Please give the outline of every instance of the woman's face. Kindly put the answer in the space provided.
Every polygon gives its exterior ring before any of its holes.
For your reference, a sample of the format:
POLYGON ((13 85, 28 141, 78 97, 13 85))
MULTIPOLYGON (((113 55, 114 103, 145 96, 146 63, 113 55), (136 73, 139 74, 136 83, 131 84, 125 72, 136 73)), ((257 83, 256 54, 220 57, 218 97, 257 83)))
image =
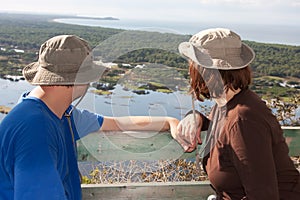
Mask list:
POLYGON ((203 101, 203 100, 202 96, 209 99, 210 98, 218 98, 222 96, 224 92, 224 84, 220 73, 219 70, 215 69, 210 69, 202 67, 193 62, 190 62, 189 70, 190 76, 190 82, 192 90, 195 92, 198 100, 203 101))

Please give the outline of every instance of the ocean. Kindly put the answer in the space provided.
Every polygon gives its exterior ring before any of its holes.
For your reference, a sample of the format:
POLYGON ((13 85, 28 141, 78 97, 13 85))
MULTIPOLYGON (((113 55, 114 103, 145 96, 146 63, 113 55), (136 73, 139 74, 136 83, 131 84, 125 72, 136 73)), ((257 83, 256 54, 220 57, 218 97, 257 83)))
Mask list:
POLYGON ((266 43, 271 43, 293 45, 300 45, 300 25, 257 24, 248 24, 226 23, 218 23, 196 22, 170 21, 159 21, 123 19, 117 20, 100 20, 90 19, 68 18, 60 18, 54 20, 55 22, 88 26, 95 26, 111 28, 115 28, 129 30, 139 30, 165 32, 173 33, 178 34, 192 35, 200 31, 208 28, 221 27, 232 29, 236 32, 241 36, 243 40, 247 40, 266 43))

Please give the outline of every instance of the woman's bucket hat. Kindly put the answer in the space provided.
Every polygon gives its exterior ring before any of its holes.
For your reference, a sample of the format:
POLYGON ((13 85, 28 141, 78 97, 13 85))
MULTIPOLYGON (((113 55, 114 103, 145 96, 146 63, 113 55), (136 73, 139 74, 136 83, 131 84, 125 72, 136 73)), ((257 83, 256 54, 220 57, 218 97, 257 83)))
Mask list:
POLYGON ((231 70, 240 69, 248 66, 255 58, 255 54, 253 50, 248 46, 242 42, 240 36, 234 32, 228 29, 222 28, 217 28, 213 29, 208 29, 200 32, 192 36, 189 42, 184 42, 179 45, 179 52, 183 55, 189 58, 201 66, 205 68, 210 68, 224 70, 231 70))
POLYGON ((87 84, 91 82, 95 81, 99 79, 106 69, 104 66, 95 64, 93 60, 92 50, 88 43, 83 39, 73 35, 60 35, 52 38, 43 43, 39 51, 39 57, 37 62, 34 62, 26 66, 23 70, 23 74, 26 80, 33 85, 72 85, 87 84))

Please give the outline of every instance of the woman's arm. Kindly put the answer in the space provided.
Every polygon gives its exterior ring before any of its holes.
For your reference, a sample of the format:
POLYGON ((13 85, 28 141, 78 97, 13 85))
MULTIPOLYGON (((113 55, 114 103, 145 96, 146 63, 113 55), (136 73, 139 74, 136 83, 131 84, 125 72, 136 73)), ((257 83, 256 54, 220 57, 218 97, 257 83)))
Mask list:
POLYGON ((185 152, 192 152, 196 147, 197 143, 202 145, 201 136, 201 131, 203 131, 207 130, 209 126, 210 120, 201 113, 197 111, 195 111, 195 117, 193 111, 189 111, 186 115, 179 123, 177 128, 178 132, 178 138, 182 138, 180 139, 184 141, 188 147, 185 152))

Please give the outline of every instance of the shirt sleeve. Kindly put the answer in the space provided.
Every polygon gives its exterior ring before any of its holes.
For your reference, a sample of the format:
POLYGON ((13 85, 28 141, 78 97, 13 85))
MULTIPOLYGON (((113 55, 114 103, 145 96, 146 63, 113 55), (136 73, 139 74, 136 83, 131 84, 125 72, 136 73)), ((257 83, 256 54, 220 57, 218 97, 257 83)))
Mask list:
MULTIPOLYGON (((204 115, 200 112, 196 110, 195 111, 196 113, 200 115, 202 122, 201 132, 202 131, 207 131, 209 127, 210 123, 210 120, 204 115)), ((190 114, 193 114, 193 110, 191 110, 185 114, 185 117, 190 114)))
POLYGON ((82 138, 90 133, 98 131, 101 127, 103 123, 103 116, 95 113, 90 112, 86 110, 80 110, 76 108, 72 111, 72 116, 75 127, 79 137, 79 138, 77 139, 82 138))
POLYGON ((57 168, 59 161, 57 155, 57 147, 55 146, 52 130, 47 128, 48 125, 44 123, 41 119, 30 119, 35 121, 35 123, 27 123, 18 133, 15 143, 15 152, 14 157, 15 161, 14 168, 14 200, 21 200, 27 199, 34 200, 51 200, 55 199, 59 200, 63 200, 67 199, 61 178, 57 168))
POLYGON ((210 123, 210 121, 207 117, 202 114, 201 113, 202 122, 202 126, 201 131, 207 131, 209 127, 210 123))
POLYGON ((230 131, 230 142, 233 152, 233 162, 241 181, 245 191, 248 200, 252 200, 253 199, 257 200, 274 199, 274 200, 279 199, 279 195, 277 183, 276 169, 273 158, 272 149, 272 140, 270 132, 268 128, 259 123, 248 120, 239 120, 233 127, 230 131))

